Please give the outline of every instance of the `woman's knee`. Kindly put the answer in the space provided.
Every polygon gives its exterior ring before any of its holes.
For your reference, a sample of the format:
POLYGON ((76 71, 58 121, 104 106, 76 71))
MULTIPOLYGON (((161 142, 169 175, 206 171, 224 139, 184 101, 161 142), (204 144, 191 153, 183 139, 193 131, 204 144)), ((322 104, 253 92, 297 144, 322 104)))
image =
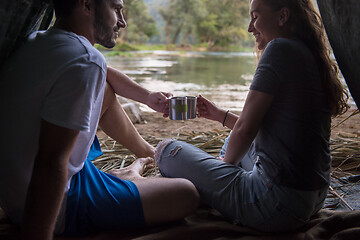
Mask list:
POLYGON ((164 148, 172 142, 175 141, 175 140, 168 138, 169 139, 165 139, 158 143, 157 148, 156 146, 155 159, 156 163, 159 163, 164 150, 164 148))

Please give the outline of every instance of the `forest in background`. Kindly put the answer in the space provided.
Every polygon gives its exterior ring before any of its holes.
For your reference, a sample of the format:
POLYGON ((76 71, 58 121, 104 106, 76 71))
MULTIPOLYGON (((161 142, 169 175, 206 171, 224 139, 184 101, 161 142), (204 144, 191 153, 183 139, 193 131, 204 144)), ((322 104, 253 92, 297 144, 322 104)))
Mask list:
MULTIPOLYGON (((122 29, 119 34, 118 43, 114 50, 166 49, 170 50, 177 48, 189 49, 193 48, 214 51, 218 50, 227 51, 242 51, 245 49, 253 49, 254 45, 254 39, 247 31, 249 20, 249 0, 124 0, 125 7, 124 12, 125 18, 128 24, 126 29, 122 29)), ((317 0, 312 0, 315 4, 317 0)))
POLYGON ((195 46, 205 50, 228 49, 233 47, 238 48, 253 48, 255 42, 247 31, 248 19, 249 19, 248 12, 249 4, 248 0, 142 0, 124 0, 125 7, 124 12, 125 18, 128 24, 126 29, 122 29, 119 34, 118 43, 118 49, 135 48, 139 46, 149 45, 162 46, 168 49, 179 47, 187 48, 195 46))

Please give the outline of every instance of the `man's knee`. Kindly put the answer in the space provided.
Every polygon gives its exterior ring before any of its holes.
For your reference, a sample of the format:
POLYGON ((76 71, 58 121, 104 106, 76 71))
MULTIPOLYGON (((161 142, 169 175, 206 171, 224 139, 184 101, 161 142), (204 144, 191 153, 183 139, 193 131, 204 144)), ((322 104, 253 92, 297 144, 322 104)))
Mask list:
POLYGON ((116 96, 114 91, 110 84, 106 82, 104 93, 104 99, 103 101, 104 103, 109 102, 114 102, 112 101, 116 100, 116 96))
POLYGON ((176 194, 187 207, 191 211, 196 209, 198 206, 199 201, 200 197, 198 192, 196 188, 192 182, 186 179, 180 178, 177 179, 177 187, 176 194))
MULTIPOLYGON (((115 103, 117 102, 117 99, 114 91, 110 84, 106 82, 104 93, 103 102, 101 112, 101 116, 115 103)), ((101 117, 100 118, 101 120, 101 117)))

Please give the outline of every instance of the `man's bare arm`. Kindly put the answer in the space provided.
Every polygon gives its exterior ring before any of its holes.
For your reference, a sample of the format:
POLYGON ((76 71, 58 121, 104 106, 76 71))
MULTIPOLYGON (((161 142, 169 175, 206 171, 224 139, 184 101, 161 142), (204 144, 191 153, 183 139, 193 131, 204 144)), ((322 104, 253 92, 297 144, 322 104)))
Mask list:
POLYGON ((168 108, 167 101, 168 103, 168 98, 172 96, 172 94, 163 92, 153 92, 146 89, 134 81, 126 75, 114 68, 108 67, 107 72, 107 81, 113 89, 115 93, 123 97, 128 98, 147 105, 155 111, 164 113, 164 117, 168 115, 168 108))
POLYGON ((107 73, 107 81, 118 95, 146 104, 146 99, 150 92, 131 79, 126 75, 119 71, 113 68, 109 67, 108 66, 107 73))
POLYGON ((79 131, 69 129, 58 126, 42 120, 39 142, 39 150, 36 158, 28 191, 25 207, 23 223, 23 239, 30 239, 45 240, 53 238, 53 233, 56 221, 61 205, 64 194, 68 171, 68 163, 71 152, 75 144, 79 131))

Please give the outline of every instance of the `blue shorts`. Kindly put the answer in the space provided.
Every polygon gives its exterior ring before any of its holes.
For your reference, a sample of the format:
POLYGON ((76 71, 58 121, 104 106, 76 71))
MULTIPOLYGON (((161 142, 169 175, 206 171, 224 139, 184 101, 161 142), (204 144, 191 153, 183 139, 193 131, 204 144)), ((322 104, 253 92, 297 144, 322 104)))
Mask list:
POLYGON ((142 228, 146 227, 140 196, 137 187, 133 182, 126 180, 122 180, 116 177, 98 170, 91 161, 101 155, 102 153, 98 139, 95 137, 94 141, 84 165, 83 169, 72 177, 71 184, 67 199, 65 227, 64 235, 78 236, 82 236, 100 231, 135 228, 142 228))

